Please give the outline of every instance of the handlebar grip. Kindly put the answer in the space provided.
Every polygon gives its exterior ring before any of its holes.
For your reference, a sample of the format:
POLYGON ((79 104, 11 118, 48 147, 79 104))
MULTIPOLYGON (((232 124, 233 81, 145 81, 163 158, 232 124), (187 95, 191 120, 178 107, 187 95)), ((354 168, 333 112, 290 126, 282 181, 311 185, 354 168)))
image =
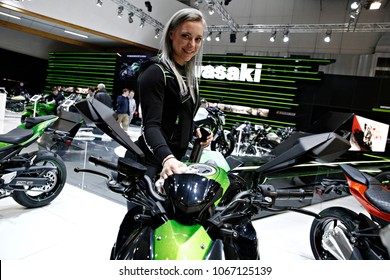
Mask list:
POLYGON ((276 189, 274 186, 270 185, 262 185, 258 187, 260 187, 265 198, 266 197, 270 197, 274 200, 304 200, 311 197, 313 194, 313 192, 302 189, 276 189))
POLYGON ((118 167, 118 165, 107 160, 104 160, 100 158, 93 156, 91 156, 88 158, 89 162, 94 163, 96 165, 101 166, 114 171, 117 171, 118 167))

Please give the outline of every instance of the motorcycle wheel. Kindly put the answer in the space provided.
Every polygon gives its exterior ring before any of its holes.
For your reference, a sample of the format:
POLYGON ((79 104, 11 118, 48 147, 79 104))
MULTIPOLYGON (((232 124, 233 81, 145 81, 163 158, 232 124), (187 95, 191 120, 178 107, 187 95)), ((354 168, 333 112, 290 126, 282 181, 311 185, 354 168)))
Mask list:
POLYGON ((223 137, 218 137, 216 141, 212 141, 211 144, 211 150, 215 151, 219 151, 224 157, 230 156, 233 151, 235 146, 235 140, 231 134, 227 134, 227 142, 224 142, 223 137))
POLYGON ((346 236, 350 241, 354 238, 351 233, 357 228, 356 222, 358 215, 354 212, 348 209, 340 207, 332 207, 325 209, 318 214, 322 217, 314 220, 311 227, 310 232, 310 243, 313 254, 316 260, 336 260, 336 257, 323 247, 322 240, 323 242, 324 237, 331 233, 336 227, 342 230, 346 236))
POLYGON ((36 172, 28 172, 22 176, 26 177, 43 177, 48 178, 48 182, 45 186, 39 187, 30 187, 28 191, 14 191, 12 194, 13 199, 19 204, 28 208, 32 208, 41 207, 47 205, 52 201, 59 195, 63 188, 65 183, 67 174, 66 167, 64 163, 61 158, 53 154, 43 154, 36 157, 34 161, 33 166, 53 166, 57 169, 48 171, 36 172))

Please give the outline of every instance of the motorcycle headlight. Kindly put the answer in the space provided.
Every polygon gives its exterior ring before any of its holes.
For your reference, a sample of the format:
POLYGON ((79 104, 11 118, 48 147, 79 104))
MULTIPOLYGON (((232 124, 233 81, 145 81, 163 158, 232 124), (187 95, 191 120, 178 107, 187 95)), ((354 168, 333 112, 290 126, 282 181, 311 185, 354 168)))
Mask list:
POLYGON ((190 214, 200 212, 204 209, 210 206, 222 196, 222 189, 219 183, 211 179, 195 174, 173 174, 166 179, 164 183, 164 188, 168 198, 171 202, 176 211, 182 212, 186 214, 190 214))

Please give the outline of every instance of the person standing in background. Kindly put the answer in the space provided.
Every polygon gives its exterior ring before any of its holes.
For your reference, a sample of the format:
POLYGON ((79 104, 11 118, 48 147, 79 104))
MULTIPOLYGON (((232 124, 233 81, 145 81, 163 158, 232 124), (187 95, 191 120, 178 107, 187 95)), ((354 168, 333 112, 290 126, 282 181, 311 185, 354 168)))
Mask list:
POLYGON ((104 84, 100 83, 99 85, 98 83, 97 89, 95 93, 94 98, 98 100, 110 108, 112 108, 112 99, 108 92, 107 91, 104 84))
POLYGON ((135 92, 132 90, 130 90, 128 98, 129 100, 129 123, 128 121, 129 127, 133 118, 133 116, 136 110, 136 102, 134 98, 134 96, 135 92))
POLYGON ((92 98, 94 97, 95 89, 92 87, 88 87, 87 92, 87 97, 86 95, 87 100, 88 98, 92 98))
POLYGON ((123 131, 127 131, 129 124, 130 107, 129 106, 130 101, 129 97, 130 93, 129 89, 125 88, 122 91, 122 95, 118 96, 117 98, 117 102, 116 106, 117 120, 118 124, 125 130, 123 131))

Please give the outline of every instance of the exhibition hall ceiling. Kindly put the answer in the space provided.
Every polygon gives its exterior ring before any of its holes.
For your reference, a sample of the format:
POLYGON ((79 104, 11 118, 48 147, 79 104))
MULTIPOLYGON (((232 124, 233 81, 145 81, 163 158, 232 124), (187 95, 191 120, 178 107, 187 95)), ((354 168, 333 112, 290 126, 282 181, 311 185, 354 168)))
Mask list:
POLYGON ((156 29, 160 29, 174 12, 189 5, 196 7, 205 14, 212 40, 205 42, 205 52, 217 54, 230 53, 241 53, 249 55, 270 55, 281 56, 294 54, 299 55, 318 56, 341 54, 363 55, 390 51, 390 7, 389 0, 382 0, 379 10, 369 10, 368 7, 372 0, 361 1, 359 10, 354 19, 351 18, 351 0, 239 0, 222 1, 206 0, 201 1, 189 0, 152 0, 148 1, 138 0, 101 0, 102 4, 100 8, 95 0, 52 0, 48 1, 28 0, 0 0, 0 48, 14 51, 46 59, 50 51, 132 51, 142 49, 154 50, 159 48, 160 39, 155 37, 156 29), (289 42, 282 42, 283 33, 289 33, 289 42), (139 28, 142 16, 145 16, 145 27, 139 28), (65 30, 87 36, 87 39, 64 31, 65 30), (331 38, 331 42, 323 42, 327 32, 331 38), (276 35, 274 43, 269 40, 272 33, 276 35), (209 9, 214 4, 214 13, 210 16, 209 9), (216 35, 221 32, 220 42, 215 40, 216 35), (241 39, 247 33, 247 42, 241 39), (122 13, 122 17, 118 17, 118 13, 122 13))

